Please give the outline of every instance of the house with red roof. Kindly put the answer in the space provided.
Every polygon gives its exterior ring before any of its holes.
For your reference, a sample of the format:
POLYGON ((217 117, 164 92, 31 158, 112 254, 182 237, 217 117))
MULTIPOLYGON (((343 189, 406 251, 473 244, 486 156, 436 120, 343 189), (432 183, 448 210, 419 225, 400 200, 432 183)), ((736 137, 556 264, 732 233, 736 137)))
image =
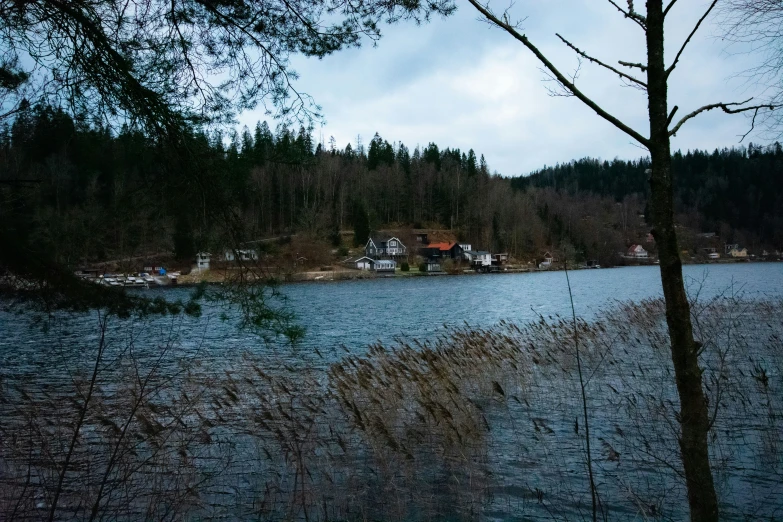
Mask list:
POLYGON ((420 249, 419 252, 423 257, 431 259, 461 259, 463 255, 463 249, 460 244, 453 242, 443 242, 441 243, 432 243, 420 249))

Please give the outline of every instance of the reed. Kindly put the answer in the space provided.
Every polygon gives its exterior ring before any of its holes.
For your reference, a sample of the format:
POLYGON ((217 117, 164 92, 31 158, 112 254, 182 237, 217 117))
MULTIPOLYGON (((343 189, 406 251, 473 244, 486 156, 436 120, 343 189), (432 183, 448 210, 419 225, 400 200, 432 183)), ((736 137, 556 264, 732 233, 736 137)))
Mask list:
MULTIPOLYGON (((406 520, 550 517, 569 519, 591 517, 592 491, 586 469, 585 419, 589 417, 593 476, 605 518, 679 519, 686 499, 677 443, 678 409, 661 300, 618 305, 590 323, 578 318, 542 317, 530 324, 501 323, 491 328, 454 327, 429 342, 399 341, 391 346, 371 345, 364 354, 345 353, 318 366, 298 364, 276 351, 212 358, 203 350, 184 358, 175 326, 153 351, 145 350, 123 324, 107 330, 102 353, 99 336, 79 341, 81 350, 98 358, 84 357, 79 367, 53 369, 61 378, 55 381, 3 372, 0 387, 0 520, 120 519, 406 520), (572 343, 579 338, 579 361, 572 343)), ((727 517, 774 517, 783 510, 783 457, 780 452, 783 427, 783 302, 744 301, 739 295, 728 294, 692 307, 711 408, 711 450, 718 489, 727 517)))

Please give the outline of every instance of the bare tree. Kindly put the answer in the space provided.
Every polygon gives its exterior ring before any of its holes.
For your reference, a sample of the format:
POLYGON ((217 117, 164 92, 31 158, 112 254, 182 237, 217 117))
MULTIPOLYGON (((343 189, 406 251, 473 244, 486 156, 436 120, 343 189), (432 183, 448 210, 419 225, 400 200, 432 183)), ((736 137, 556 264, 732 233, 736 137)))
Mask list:
POLYGON ((664 22, 677 2, 672 0, 664 7, 663 0, 647 0, 645 14, 637 11, 632 0, 624 7, 613 0, 607 0, 623 16, 637 25, 646 35, 647 63, 620 62, 614 66, 590 55, 561 36, 556 35, 581 58, 605 69, 628 84, 646 91, 648 100, 649 134, 635 130, 595 102, 576 85, 576 75, 570 77, 562 73, 525 34, 519 22, 510 21, 508 11, 500 13, 491 9, 488 2, 469 0, 487 22, 506 32, 533 53, 543 66, 545 72, 566 94, 577 98, 604 119, 631 137, 650 152, 652 164, 650 181, 653 234, 659 249, 661 277, 666 305, 666 315, 677 388, 680 400, 680 452, 686 480, 691 517, 695 521, 718 520, 718 506, 709 459, 708 439, 709 423, 708 407, 702 385, 702 371, 699 364, 702 344, 694 339, 689 303, 685 291, 674 220, 674 211, 670 140, 686 122, 704 112, 716 109, 733 114, 774 108, 769 105, 749 105, 750 99, 739 102, 720 102, 707 104, 688 113, 673 125, 673 119, 678 107, 668 108, 668 80, 678 65, 688 45, 704 21, 714 9, 719 0, 713 0, 685 39, 668 67, 664 59, 664 22), (636 71, 647 76, 635 76, 636 71))
MULTIPOLYGON (((731 43, 760 57, 759 63, 744 72, 747 80, 761 87, 766 101, 778 107, 783 101, 783 89, 780 84, 783 79, 783 4, 775 0, 728 0, 721 5, 722 22, 726 31, 725 36, 731 43)), ((780 137, 782 120, 778 111, 761 114, 761 123, 776 137, 780 137)), ((755 111, 752 126, 757 122, 755 111)))

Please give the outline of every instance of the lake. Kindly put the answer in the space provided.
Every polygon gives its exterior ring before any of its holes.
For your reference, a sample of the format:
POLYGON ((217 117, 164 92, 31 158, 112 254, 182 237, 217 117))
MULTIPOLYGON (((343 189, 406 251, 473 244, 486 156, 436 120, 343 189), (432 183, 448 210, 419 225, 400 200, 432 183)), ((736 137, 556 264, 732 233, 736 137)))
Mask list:
MULTIPOLYGON (((0 518, 39 519, 45 515, 100 346, 105 348, 94 392, 63 488, 60 519, 83 519, 94 499, 108 518, 122 519, 473 520, 590 519, 581 399, 575 365, 566 273, 558 272, 395 278, 283 285, 280 290, 307 334, 297 346, 266 340, 235 327, 236 314, 207 304, 201 319, 174 317, 109 322, 102 338, 96 313, 56 316, 43 328, 9 312, 0 312, 0 511, 0 518), (369 348, 378 341, 395 349, 369 348)), ((579 332, 589 405, 594 468, 602 505, 610 518, 677 520, 687 515, 676 447, 677 401, 660 304, 622 306, 662 296, 657 266, 569 271, 576 314, 585 320, 579 332)), ((712 404, 720 404, 711 442, 714 473, 725 519, 776 518, 783 514, 783 317, 783 263, 740 263, 684 267, 689 294, 711 306, 694 310, 699 318, 695 334, 705 343, 704 380, 712 404), (777 301, 777 305, 753 305, 760 300, 777 301)), ((158 291, 171 298, 186 297, 188 288, 158 291)))
MULTIPOLYGON (((430 340, 448 325, 492 326, 502 320, 524 323, 536 320, 540 316, 572 316, 565 271, 531 273, 373 279, 331 283, 307 283, 284 285, 283 292, 290 298, 290 306, 308 332, 303 344, 328 349, 338 345, 359 349, 375 341, 389 342, 399 336, 430 340)), ((569 271, 576 315, 589 319, 602 310, 622 301, 636 302, 662 296, 659 268, 655 266, 569 271)), ((743 294, 752 298, 783 298, 783 263, 736 263, 738 264, 686 265, 684 271, 689 294, 708 298, 725 293, 743 294)))

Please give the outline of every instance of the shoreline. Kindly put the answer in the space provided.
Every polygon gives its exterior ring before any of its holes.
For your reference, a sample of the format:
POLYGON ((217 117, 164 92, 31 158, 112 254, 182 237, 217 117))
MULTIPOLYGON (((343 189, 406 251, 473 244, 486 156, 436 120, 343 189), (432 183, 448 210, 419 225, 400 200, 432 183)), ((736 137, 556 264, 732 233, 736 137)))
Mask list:
MULTIPOLYGON (((490 276, 529 273, 564 272, 564 267, 544 269, 528 268, 524 269, 519 268, 486 272, 479 272, 471 269, 467 269, 460 273, 440 272, 402 272, 398 271, 393 274, 378 274, 373 272, 356 270, 344 270, 322 271, 299 272, 285 276, 277 280, 279 285, 310 283, 333 283, 363 280, 386 279, 396 279, 450 276, 454 277, 483 275, 490 276)), ((701 266, 739 264, 783 263, 783 260, 733 260, 726 260, 683 263, 683 266, 701 266)), ((174 285, 156 286, 149 289, 186 288, 191 288, 204 284, 211 286, 224 284, 224 281, 215 281, 203 280, 180 282, 174 285)), ((652 263, 621 265, 597 269, 593 268, 569 268, 569 271, 600 270, 627 268, 646 266, 654 267, 659 265, 652 263)))

